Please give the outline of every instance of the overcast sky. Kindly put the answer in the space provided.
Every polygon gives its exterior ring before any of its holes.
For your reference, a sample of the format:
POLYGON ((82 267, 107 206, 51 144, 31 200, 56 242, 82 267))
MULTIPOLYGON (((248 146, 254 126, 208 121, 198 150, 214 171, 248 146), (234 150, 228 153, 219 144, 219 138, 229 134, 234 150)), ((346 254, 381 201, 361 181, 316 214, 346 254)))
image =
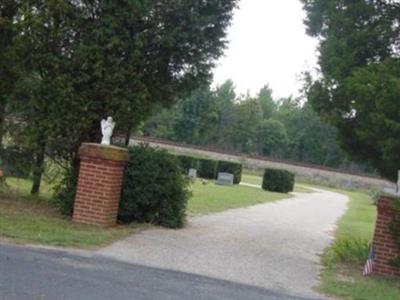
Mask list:
POLYGON ((315 68, 317 57, 316 51, 317 41, 306 35, 303 20, 305 14, 302 10, 302 6, 299 0, 240 0, 239 7, 235 12, 232 25, 228 31, 229 45, 225 52, 225 56, 218 61, 218 65, 214 72, 214 84, 220 84, 229 78, 235 82, 237 93, 245 93, 249 90, 251 95, 256 95, 261 87, 268 82, 274 93, 274 98, 286 97, 292 95, 298 95, 298 91, 301 86, 299 77, 304 69, 315 68))

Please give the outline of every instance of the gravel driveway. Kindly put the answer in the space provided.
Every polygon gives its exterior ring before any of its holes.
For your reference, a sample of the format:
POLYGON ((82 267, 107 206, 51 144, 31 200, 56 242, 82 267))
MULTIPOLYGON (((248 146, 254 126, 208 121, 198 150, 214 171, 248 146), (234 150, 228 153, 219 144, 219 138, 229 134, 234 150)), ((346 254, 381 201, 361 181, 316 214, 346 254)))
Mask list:
POLYGON ((346 211, 347 197, 340 194, 316 189, 316 193, 306 194, 298 194, 293 198, 272 203, 258 205, 246 208, 231 210, 221 213, 190 218, 186 228, 179 230, 171 230, 159 228, 147 230, 98 251, 101 255, 136 264, 190 273, 268 289, 278 293, 311 299, 325 299, 311 290, 317 283, 319 270, 319 255, 331 240, 337 219, 346 211))

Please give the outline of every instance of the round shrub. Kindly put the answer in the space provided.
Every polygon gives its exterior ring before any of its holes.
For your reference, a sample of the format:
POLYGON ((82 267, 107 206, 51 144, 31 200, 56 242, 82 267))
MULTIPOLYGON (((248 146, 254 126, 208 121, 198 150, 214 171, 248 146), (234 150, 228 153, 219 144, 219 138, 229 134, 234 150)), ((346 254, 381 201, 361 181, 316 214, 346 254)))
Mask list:
POLYGON ((119 221, 124 222, 143 222, 156 224, 172 228, 178 228, 183 226, 185 218, 186 205, 190 195, 189 187, 190 181, 188 177, 183 174, 178 159, 174 156, 169 154, 164 150, 155 149, 145 145, 134 146, 129 148, 130 161, 125 170, 123 186, 121 199, 118 216, 119 221))
POLYGON ((293 191, 294 186, 295 178, 294 174, 286 170, 280 169, 265 169, 262 186, 263 189, 274 192, 287 193, 293 191))

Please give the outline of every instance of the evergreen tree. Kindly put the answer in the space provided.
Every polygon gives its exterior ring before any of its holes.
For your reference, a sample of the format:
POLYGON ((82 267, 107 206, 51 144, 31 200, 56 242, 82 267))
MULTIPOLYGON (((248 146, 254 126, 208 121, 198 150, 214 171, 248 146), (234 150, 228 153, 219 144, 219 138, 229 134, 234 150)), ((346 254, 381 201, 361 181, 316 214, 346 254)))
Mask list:
POLYGON ((399 67, 400 63, 399 55, 400 45, 400 4, 395 1, 362 0, 350 1, 334 0, 330 1, 320 0, 302 0, 307 13, 306 24, 310 35, 319 39, 319 62, 322 79, 310 82, 307 94, 309 100, 315 109, 325 118, 338 128, 339 136, 342 147, 357 160, 370 162, 385 177, 394 180, 397 176, 398 163, 400 159, 400 102, 398 98, 400 87, 399 67))
POLYGON ((5 131, 5 117, 7 104, 9 101, 10 96, 14 88, 14 84, 18 77, 17 67, 18 61, 15 55, 14 42, 14 38, 16 34, 14 23, 14 18, 15 18, 20 4, 19 1, 13 0, 5 0, 0 2, 0 150, 2 147, 2 142, 5 131))
POLYGON ((277 107, 276 103, 274 101, 272 94, 272 90, 268 85, 264 85, 259 92, 257 97, 259 102, 260 102, 263 112, 263 116, 267 119, 272 117, 276 111, 277 107))
POLYGON ((237 0, 180 1, 176 0, 147 1, 95 1, 29 0, 22 1, 11 24, 16 32, 17 60, 23 61, 23 75, 16 83, 12 107, 14 113, 22 117, 19 130, 26 138, 24 145, 35 153, 35 182, 32 192, 37 192, 45 153, 54 159, 71 163, 77 173, 77 150, 82 142, 98 142, 100 138, 100 120, 111 114, 117 121, 116 134, 124 134, 140 124, 147 118, 154 107, 169 107, 179 98, 187 94, 210 79, 210 73, 216 59, 221 55, 226 44, 225 33, 232 17, 232 12, 237 0))

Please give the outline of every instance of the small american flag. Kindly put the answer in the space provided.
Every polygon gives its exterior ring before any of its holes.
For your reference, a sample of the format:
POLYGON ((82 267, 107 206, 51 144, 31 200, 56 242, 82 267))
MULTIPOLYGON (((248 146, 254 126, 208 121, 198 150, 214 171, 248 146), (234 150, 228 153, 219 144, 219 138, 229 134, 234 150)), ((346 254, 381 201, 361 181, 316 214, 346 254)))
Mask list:
POLYGON ((368 257, 368 258, 364 267, 363 274, 363 276, 366 276, 372 273, 373 265, 374 255, 375 257, 373 246, 371 246, 370 251, 368 257))

